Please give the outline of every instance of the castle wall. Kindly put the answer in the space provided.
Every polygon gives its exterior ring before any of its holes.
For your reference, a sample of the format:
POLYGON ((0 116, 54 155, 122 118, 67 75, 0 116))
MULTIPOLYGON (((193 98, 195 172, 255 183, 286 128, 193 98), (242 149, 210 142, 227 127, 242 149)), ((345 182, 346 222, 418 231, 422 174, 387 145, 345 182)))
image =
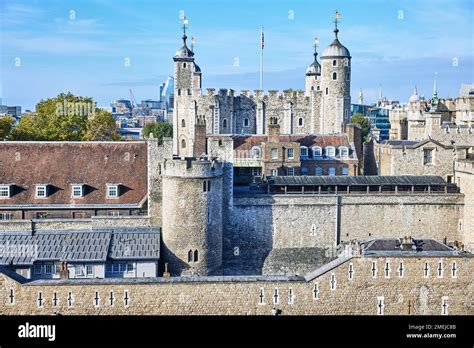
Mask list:
POLYGON ((447 315, 473 315, 474 286, 471 280, 474 269, 474 259, 466 257, 353 257, 310 281, 281 277, 233 277, 177 278, 173 279, 153 278, 140 281, 120 280, 60 281, 40 281, 30 285, 21 285, 0 273, 0 313, 7 315, 50 315, 55 312, 64 315, 252 315, 271 315, 274 307, 279 308, 282 315, 376 315, 380 313, 379 303, 383 297, 383 315, 441 315, 443 310, 443 300, 447 300, 447 315), (440 261, 445 269, 442 278, 437 278, 432 271, 428 278, 423 277, 423 268, 426 261, 433 271, 440 261), (454 261, 458 269, 456 277, 452 278, 449 270, 454 261), (372 261, 379 271, 374 279, 371 275, 372 261), (60 300, 57 307, 52 306, 54 292, 60 300), (353 280, 348 278, 349 264, 354 268, 353 280), (387 262, 391 270, 386 278, 383 270, 387 262), (39 307, 37 299, 40 293, 45 303, 39 307), (397 269, 403 263, 403 276, 399 277, 397 269), (97 291, 100 299, 97 306, 93 302, 97 291), (73 300, 70 307, 67 299, 69 294, 73 300), (9 296, 13 293, 13 304, 9 304, 9 296), (109 299, 112 292, 114 300, 112 306, 109 299), (331 280, 335 280, 335 286, 331 289, 331 280))
POLYGON ((450 242, 464 240, 458 226, 463 217, 464 195, 460 194, 372 194, 310 195, 234 195, 234 204, 231 214, 225 223, 224 236, 224 254, 225 262, 232 269, 237 268, 237 264, 244 270, 261 271, 261 264, 272 248, 300 248, 309 247, 332 248, 337 242, 345 243, 355 239, 363 241, 376 238, 413 236, 414 237, 427 237, 450 242), (368 223, 354 223, 354 219, 367 222, 368 223), (235 255, 236 247, 240 253, 235 255))
POLYGON ((460 188, 461 192, 465 194, 464 216, 462 224, 463 243, 464 243, 469 251, 474 251, 474 161, 472 159, 457 162, 455 167, 456 171, 456 183, 460 188))

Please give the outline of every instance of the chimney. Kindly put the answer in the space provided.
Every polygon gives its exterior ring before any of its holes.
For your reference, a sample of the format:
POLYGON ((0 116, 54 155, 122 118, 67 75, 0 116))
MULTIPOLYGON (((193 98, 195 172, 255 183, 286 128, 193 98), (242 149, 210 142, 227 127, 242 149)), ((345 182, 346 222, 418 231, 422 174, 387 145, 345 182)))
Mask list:
POLYGON ((409 251, 413 250, 413 240, 411 236, 406 237, 402 238, 401 244, 400 246, 403 251, 409 251))
POLYGON ((269 137, 268 138, 269 142, 274 143, 275 143, 279 142, 280 130, 280 125, 279 125, 276 117, 270 117, 270 123, 268 127, 268 133, 269 137))
POLYGON ((165 266, 165 267, 163 275, 164 278, 170 278, 170 272, 168 270, 168 264, 166 261, 165 266))
POLYGON ((60 279, 69 279, 69 273, 68 269, 67 264, 64 260, 62 263, 61 261, 61 268, 59 273, 60 279))
POLYGON ((203 156, 201 155, 206 154, 206 126, 205 117, 203 116, 197 116, 195 126, 195 132, 194 151, 193 156, 197 158, 203 156))

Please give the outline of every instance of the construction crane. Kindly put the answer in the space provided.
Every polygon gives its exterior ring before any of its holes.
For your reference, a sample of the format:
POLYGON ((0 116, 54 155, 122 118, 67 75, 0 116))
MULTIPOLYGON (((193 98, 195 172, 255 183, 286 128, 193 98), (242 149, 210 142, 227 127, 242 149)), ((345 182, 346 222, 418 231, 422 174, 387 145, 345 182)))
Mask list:
POLYGON ((131 109, 131 113, 133 116, 133 111, 136 105, 136 103, 134 95, 131 89, 131 87, 129 90, 130 94, 130 99, 131 109))

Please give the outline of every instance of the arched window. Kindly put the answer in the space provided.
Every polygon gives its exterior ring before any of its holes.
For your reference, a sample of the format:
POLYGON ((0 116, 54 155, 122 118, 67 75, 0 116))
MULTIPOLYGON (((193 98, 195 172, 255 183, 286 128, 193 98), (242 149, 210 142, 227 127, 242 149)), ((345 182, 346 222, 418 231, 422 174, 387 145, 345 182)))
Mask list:
POLYGON ((223 122, 223 128, 226 129, 227 127, 227 119, 224 119, 223 122))
POLYGON ((337 66, 337 60, 333 60, 332 62, 332 66, 335 66, 333 67, 337 66))
POLYGON ((300 149, 300 157, 308 157, 308 148, 305 146, 301 146, 300 149))
POLYGON ((194 253, 194 262, 198 262, 199 260, 198 255, 199 257, 198 252, 198 250, 195 250, 194 253))
POLYGON ((243 125, 244 127, 248 127, 249 125, 249 119, 248 118, 244 118, 243 125))
POLYGON ((186 63, 183 63, 183 68, 186 68, 186 63))
POLYGON ((181 144, 181 148, 184 148, 182 149, 186 148, 186 143, 185 139, 182 139, 181 144))
POLYGON ((314 91, 314 86, 311 86, 311 90, 314 91))
POLYGON ((331 176, 335 176, 335 167, 330 167, 328 170, 328 175, 331 176))
POLYGON ((304 123, 304 121, 302 117, 299 117, 298 120, 298 127, 302 127, 304 123))
POLYGON ((193 252, 194 251, 190 250, 188 252, 188 262, 193 262, 193 252))
POLYGON ((322 148, 318 146, 314 146, 312 149, 313 155, 313 157, 318 157, 322 156, 322 148))
POLYGON ((185 127, 186 125, 185 119, 182 119, 181 123, 181 127, 185 127))
POLYGON ((349 149, 347 147, 343 146, 342 146, 340 147, 339 148, 339 156, 342 158, 347 158, 349 154, 349 149))
POLYGON ((325 148, 325 152, 326 156, 333 157, 335 156, 335 148, 332 146, 328 146, 325 148))
POLYGON ((333 80, 337 80, 337 73, 335 72, 333 72, 332 77, 333 80))
POLYGON ((256 146, 254 146, 253 148, 252 146, 251 154, 252 158, 257 159, 261 158, 261 151, 260 147, 256 146))

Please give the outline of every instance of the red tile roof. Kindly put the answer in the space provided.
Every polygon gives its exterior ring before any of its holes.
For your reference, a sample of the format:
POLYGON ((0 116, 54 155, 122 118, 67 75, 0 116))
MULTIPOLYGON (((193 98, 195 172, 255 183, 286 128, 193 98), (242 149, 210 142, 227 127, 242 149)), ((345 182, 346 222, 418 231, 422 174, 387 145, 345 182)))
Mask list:
POLYGON ((0 184, 12 184, 12 197, 8 199, 0 199, 0 205, 39 205, 54 204, 64 205, 75 204, 79 207, 85 204, 138 204, 146 198, 147 192, 147 146, 145 142, 1 142, 0 147, 0 184), (106 185, 109 183, 121 184, 120 190, 122 195, 116 199, 106 199, 106 185), (35 188, 36 184, 50 184, 50 196, 45 199, 35 199, 35 188), (85 197, 73 199, 71 195, 71 184, 85 184, 85 197))

